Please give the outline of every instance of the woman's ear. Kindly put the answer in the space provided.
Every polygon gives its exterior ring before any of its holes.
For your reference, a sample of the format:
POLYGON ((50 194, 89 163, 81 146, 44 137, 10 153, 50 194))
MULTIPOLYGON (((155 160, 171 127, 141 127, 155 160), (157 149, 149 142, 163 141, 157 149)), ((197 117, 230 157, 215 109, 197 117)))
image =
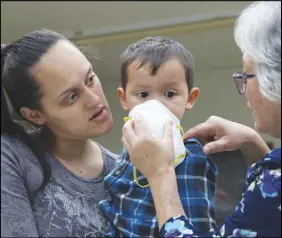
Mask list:
POLYGON ((22 107, 20 110, 20 112, 21 116, 25 118, 27 120, 35 124, 39 125, 43 125, 46 121, 44 116, 43 113, 38 110, 33 110, 26 107, 22 107))

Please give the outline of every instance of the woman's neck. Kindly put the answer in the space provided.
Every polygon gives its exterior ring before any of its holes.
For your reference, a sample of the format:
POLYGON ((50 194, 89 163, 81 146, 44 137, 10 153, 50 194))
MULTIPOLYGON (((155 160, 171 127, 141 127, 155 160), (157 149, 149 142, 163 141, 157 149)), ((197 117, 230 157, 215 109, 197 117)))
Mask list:
POLYGON ((100 174, 103 169, 104 162, 103 161, 103 155, 100 147, 93 141, 89 139, 81 141, 72 141, 60 140, 56 141, 55 146, 53 152, 56 158, 66 167, 71 171, 77 175, 84 178, 92 178, 96 177, 100 174))
MULTIPOLYGON (((63 140, 57 139, 54 147, 52 152, 56 155, 55 156, 67 161, 82 160, 89 150, 93 151, 92 147, 98 147, 95 143, 89 139, 81 140, 63 140)), ((94 151, 96 151, 95 148, 94 151)))

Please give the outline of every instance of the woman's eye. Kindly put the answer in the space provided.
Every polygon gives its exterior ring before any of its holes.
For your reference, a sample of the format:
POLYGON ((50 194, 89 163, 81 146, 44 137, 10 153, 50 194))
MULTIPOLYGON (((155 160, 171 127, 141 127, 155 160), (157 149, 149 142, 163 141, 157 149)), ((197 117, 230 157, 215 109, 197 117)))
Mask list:
POLYGON ((70 104, 74 103, 77 98, 77 95, 75 94, 73 94, 65 101, 70 104))
POLYGON ((164 93, 165 96, 170 98, 176 95, 176 93, 172 91, 168 91, 164 93))
POLYGON ((144 91, 142 91, 136 94, 142 98, 145 98, 149 96, 149 93, 144 91))
POLYGON ((95 75, 94 75, 90 78, 89 78, 88 82, 88 86, 94 85, 93 84, 95 80, 95 75))

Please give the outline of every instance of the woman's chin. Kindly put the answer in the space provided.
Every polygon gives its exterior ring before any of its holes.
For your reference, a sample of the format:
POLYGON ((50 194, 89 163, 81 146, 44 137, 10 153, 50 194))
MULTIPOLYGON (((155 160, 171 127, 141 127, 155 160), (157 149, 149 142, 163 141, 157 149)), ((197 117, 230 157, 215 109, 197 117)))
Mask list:
POLYGON ((89 130, 90 137, 95 137, 102 136, 108 133, 113 127, 113 120, 114 119, 110 118, 108 120, 101 125, 99 125, 99 127, 94 128, 91 130, 89 130))
POLYGON ((103 131, 102 131, 101 135, 107 134, 109 131, 110 133, 110 131, 113 127, 113 120, 112 119, 107 122, 107 127, 106 125, 103 131))

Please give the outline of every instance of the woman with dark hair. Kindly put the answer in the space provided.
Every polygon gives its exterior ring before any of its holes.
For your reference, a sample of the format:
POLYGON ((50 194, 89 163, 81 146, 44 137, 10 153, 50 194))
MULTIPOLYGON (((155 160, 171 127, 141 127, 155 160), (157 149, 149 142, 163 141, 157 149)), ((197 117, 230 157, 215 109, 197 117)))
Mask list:
POLYGON ((8 45, 1 45, 1 237, 101 237, 108 227, 107 222, 100 212, 98 202, 107 197, 107 193, 103 186, 103 179, 114 166, 116 155, 110 152, 91 139, 106 133, 112 128, 113 122, 111 113, 100 82, 91 65, 82 53, 68 40, 55 32, 47 30, 41 30, 27 34, 8 45))

